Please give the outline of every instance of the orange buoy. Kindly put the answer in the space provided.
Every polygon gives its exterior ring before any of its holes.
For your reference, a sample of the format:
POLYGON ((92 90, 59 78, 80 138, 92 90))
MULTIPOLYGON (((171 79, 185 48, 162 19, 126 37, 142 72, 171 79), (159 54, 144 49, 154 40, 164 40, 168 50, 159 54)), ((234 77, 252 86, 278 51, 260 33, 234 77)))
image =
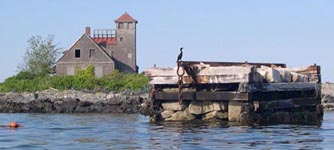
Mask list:
POLYGON ((0 125, 0 127, 4 127, 15 128, 23 127, 23 125, 21 124, 19 124, 14 121, 13 121, 8 124, 10 125, 0 125))
POLYGON ((12 122, 10 122, 9 127, 12 128, 16 128, 20 126, 14 121, 12 122))
POLYGON ((23 125, 19 124, 14 121, 13 121, 8 124, 10 125, 1 125, 1 127, 3 127, 16 128, 23 127, 23 125))

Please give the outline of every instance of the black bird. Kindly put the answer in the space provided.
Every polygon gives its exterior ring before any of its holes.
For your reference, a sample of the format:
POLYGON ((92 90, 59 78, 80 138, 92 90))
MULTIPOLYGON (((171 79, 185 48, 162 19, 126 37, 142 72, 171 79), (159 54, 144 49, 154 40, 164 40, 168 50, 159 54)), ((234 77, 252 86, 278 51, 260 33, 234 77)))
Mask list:
POLYGON ((183 47, 180 48, 180 53, 177 58, 177 62, 181 60, 183 55, 183 52, 182 51, 183 47))

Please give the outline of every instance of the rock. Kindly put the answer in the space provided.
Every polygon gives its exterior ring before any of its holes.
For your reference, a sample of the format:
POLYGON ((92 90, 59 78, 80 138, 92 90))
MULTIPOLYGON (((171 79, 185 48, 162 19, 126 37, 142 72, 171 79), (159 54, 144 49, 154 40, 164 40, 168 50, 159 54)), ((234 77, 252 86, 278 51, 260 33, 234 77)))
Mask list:
POLYGON ((202 102, 200 101, 193 101, 195 100, 191 101, 191 104, 190 102, 188 109, 189 107, 189 112, 192 114, 198 115, 202 114, 202 102))
POLYGON ((198 115, 200 114, 204 114, 209 112, 216 111, 226 110, 227 108, 226 104, 222 102, 203 101, 197 101, 193 100, 189 105, 189 109, 190 113, 198 115))
POLYGON ((202 120, 219 119, 228 119, 228 114, 226 111, 225 113, 220 111, 213 111, 208 113, 204 115, 203 114, 202 120))
POLYGON ((228 120, 228 112, 217 111, 215 115, 215 116, 217 119, 221 119, 228 120))
POLYGON ((292 76, 291 72, 284 70, 279 70, 282 82, 291 82, 292 78, 292 76))
POLYGON ((167 121, 188 121, 196 119, 196 117, 190 113, 188 109, 184 110, 186 111, 178 111, 172 114, 173 115, 169 118, 164 119, 167 121))
POLYGON ((334 103, 334 96, 330 95, 323 95, 322 98, 321 102, 324 103, 334 103))
POLYGON ((147 116, 149 115, 153 115, 153 111, 150 106, 150 104, 145 102, 146 103, 143 103, 139 105, 139 110, 140 114, 147 116))
POLYGON ((185 120, 185 116, 183 111, 178 111, 174 113, 173 113, 170 118, 164 119, 167 121, 180 121, 185 120))
POLYGON ((184 105, 184 103, 180 105, 178 102, 165 102, 161 104, 163 109, 165 110, 169 110, 178 111, 186 109, 184 108, 187 107, 185 103, 184 105))
POLYGON ((78 104, 79 107, 88 107, 94 103, 87 101, 79 101, 78 104))
POLYGON ((218 111, 221 110, 220 104, 216 102, 208 101, 204 101, 203 104, 203 108, 202 112, 203 114, 206 113, 218 110, 218 111))
POLYGON ((241 125, 250 125, 259 124, 261 120, 261 119, 260 115, 259 115, 255 113, 248 112, 244 112, 240 114, 240 121, 241 125))
POLYGON ((320 86, 322 87, 321 92, 324 96, 327 95, 333 96, 334 98, 334 83, 324 83, 320 86))
POLYGON ((190 113, 189 108, 188 108, 184 110, 185 119, 188 121, 196 119, 196 117, 192 114, 190 113))
POLYGON ((55 89, 51 89, 32 93, 19 93, 11 92, 0 95, 0 112, 11 112, 15 113, 17 112, 40 113, 87 113, 91 112, 98 113, 110 113, 114 112, 119 113, 136 113, 140 111, 138 105, 148 101, 148 94, 146 93, 142 95, 136 95, 132 92, 124 92, 132 95, 124 95, 120 93, 116 94, 112 92, 108 93, 95 92, 91 93, 86 93, 84 92, 71 90, 59 91, 55 89))
POLYGON ((164 110, 161 114, 162 118, 165 119, 171 117, 174 112, 175 111, 169 110, 164 110))
POLYGON ((333 111, 334 109, 334 103, 324 103, 322 104, 324 111, 333 111))
POLYGON ((281 78, 280 73, 279 71, 273 68, 268 67, 264 66, 261 66, 261 68, 258 68, 258 74, 259 72, 268 83, 276 83, 281 82, 281 78))
POLYGON ((238 101, 229 101, 228 108, 228 117, 229 121, 234 122, 238 122, 239 120, 240 115, 242 112, 242 107, 243 103, 238 101))
POLYGON ((102 102, 97 102, 92 105, 90 107, 91 112, 97 112, 95 113, 99 112, 102 112, 103 110, 104 103, 102 102))
POLYGON ((90 107, 83 107, 80 106, 76 107, 74 112, 79 113, 87 113, 91 112, 90 107))
POLYGON ((308 76, 306 75, 299 74, 294 72, 291 72, 292 78, 292 82, 308 82, 309 80, 308 76))

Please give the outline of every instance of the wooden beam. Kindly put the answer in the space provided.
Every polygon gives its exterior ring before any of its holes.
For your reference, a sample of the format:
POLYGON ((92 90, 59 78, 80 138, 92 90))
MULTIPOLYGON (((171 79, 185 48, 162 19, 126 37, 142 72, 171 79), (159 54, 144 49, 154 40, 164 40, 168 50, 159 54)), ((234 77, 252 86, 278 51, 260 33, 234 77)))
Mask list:
POLYGON ((299 98, 316 97, 320 97, 320 95, 317 95, 316 91, 314 90, 309 90, 307 91, 286 91, 268 92, 257 92, 249 93, 249 97, 251 101, 268 101, 277 100, 286 99, 299 98))
MULTIPOLYGON (((248 93, 234 92, 220 91, 216 91, 218 92, 183 92, 183 100, 200 100, 207 101, 205 100, 220 101, 226 100, 244 101, 248 101, 248 93)), ((155 100, 168 101, 177 101, 178 99, 178 93, 176 92, 157 92, 155 95, 155 100)))
POLYGON ((321 104, 321 98, 319 97, 309 97, 305 98, 299 98, 289 99, 292 103, 296 105, 303 106, 317 105, 321 104))
POLYGON ((315 97, 308 97, 304 98, 296 98, 286 99, 267 101, 263 101, 259 102, 259 106, 258 107, 260 111, 269 111, 267 110, 262 110, 268 108, 272 109, 272 111, 279 109, 292 109, 308 107, 313 107, 313 108, 317 105, 321 104, 321 98, 315 97))
POLYGON ((295 82, 293 83, 247 83, 245 84, 241 83, 239 87, 239 92, 266 92, 285 91, 301 91, 318 90, 316 89, 320 90, 320 84, 316 83, 302 82, 295 82))

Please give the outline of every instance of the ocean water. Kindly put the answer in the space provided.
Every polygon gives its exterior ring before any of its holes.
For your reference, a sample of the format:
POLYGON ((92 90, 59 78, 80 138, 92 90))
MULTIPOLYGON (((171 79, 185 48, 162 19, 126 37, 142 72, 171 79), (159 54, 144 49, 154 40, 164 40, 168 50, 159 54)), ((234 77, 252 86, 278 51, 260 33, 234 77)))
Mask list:
POLYGON ((150 118, 136 114, 34 114, 0 114, 0 124, 4 125, 14 120, 24 125, 24 128, 12 129, 4 127, 0 128, 0 149, 105 149, 202 149, 262 149, 266 150, 275 149, 334 149, 334 112, 329 112, 324 114, 324 120, 320 126, 306 125, 276 125, 252 127, 244 126, 232 126, 225 122, 212 124, 204 123, 172 123, 152 124, 148 123, 150 118))

